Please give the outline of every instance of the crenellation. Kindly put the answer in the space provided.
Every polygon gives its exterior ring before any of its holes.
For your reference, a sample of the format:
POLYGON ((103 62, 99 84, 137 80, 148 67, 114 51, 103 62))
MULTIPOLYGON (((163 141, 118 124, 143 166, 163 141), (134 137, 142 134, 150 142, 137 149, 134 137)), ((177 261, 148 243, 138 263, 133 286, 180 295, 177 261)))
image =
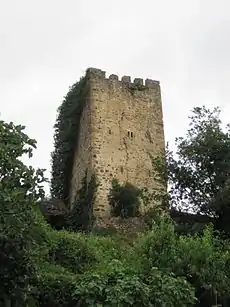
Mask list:
POLYGON ((160 82, 155 80, 150 79, 146 79, 145 82, 145 86, 151 88, 157 88, 155 87, 160 85, 160 82))
POLYGON ((121 80, 123 83, 128 84, 126 83, 131 83, 131 77, 129 76, 123 76, 121 80))
POLYGON ((143 79, 141 78, 135 78, 134 81, 134 85, 138 85, 143 86, 143 79))
MULTIPOLYGON (((155 88, 160 85, 160 82, 155 80, 149 79, 145 79, 145 83, 142 78, 134 78, 133 82, 131 81, 131 77, 129 76, 123 76, 120 82, 123 83, 128 83, 132 85, 142 85, 151 88, 155 88)), ((106 72, 100 69, 94 68, 88 68, 86 72, 89 77, 94 77, 107 80, 110 81, 110 80, 115 81, 119 81, 119 79, 118 75, 114 74, 112 74, 108 77, 110 78, 106 78, 106 72)))
POLYGON ((119 81, 119 79, 117 75, 113 74, 112 73, 109 77, 109 80, 115 81, 119 81))
POLYGON ((106 72, 101 70, 102 69, 92 68, 88 68, 86 72, 87 75, 91 77, 98 77, 104 79, 105 79, 106 75, 105 76, 106 72))

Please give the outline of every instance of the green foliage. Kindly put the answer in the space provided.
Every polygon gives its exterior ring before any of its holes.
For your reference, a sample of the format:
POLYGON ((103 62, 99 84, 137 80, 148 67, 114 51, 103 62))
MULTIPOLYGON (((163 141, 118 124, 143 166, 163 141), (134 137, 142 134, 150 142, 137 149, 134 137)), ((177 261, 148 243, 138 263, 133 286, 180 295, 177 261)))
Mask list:
POLYGON ((116 260, 122 261, 123 264, 127 264, 127 266, 131 263, 132 257, 132 250, 131 246, 126 243, 123 239, 115 234, 114 234, 110 236, 96 236, 92 234, 87 237, 87 241, 90 247, 94 250, 97 261, 94 265, 93 267, 95 272, 102 271, 104 271, 107 266, 111 261, 115 259, 116 260))
POLYGON ((230 276, 229 264, 230 256, 230 250, 229 245, 225 246, 222 240, 214 237, 212 229, 207 227, 203 235, 189 236, 178 236, 172 224, 168 220, 160 219, 159 223, 155 224, 151 232, 142 238, 139 247, 139 253, 143 268, 147 275, 153 266, 166 273, 173 273, 175 277, 182 277, 186 278, 187 282, 195 288, 197 297, 200 301, 202 306, 211 306, 217 301, 222 301, 228 297, 230 286, 229 280, 230 276), (210 304, 207 303, 207 299, 210 304))
POLYGON ((37 306, 52 306, 57 307, 61 306, 68 307, 73 307, 77 305, 74 301, 73 293, 75 289, 75 285, 77 281, 75 275, 70 273, 69 271, 64 269, 60 266, 56 265, 52 265, 49 263, 42 263, 39 267, 39 279, 34 279, 33 285, 35 290, 34 296, 37 306))
POLYGON ((86 173, 82 180, 81 187, 77 192, 76 197, 74 203, 70 206, 72 206, 71 210, 67 217, 69 228, 73 230, 90 231, 92 228, 94 222, 93 209, 93 205, 95 201, 96 193, 98 185, 96 179, 96 177, 93 173, 88 181, 87 174, 87 170, 86 173))
POLYGON ((51 190, 51 197, 66 200, 68 203, 68 199, 70 187, 70 182, 72 174, 73 163, 74 155, 76 147, 78 141, 80 120, 82 112, 85 102, 85 98, 87 91, 86 78, 82 78, 81 80, 72 86, 67 94, 58 110, 58 114, 55 126, 54 139, 54 146, 55 148, 52 154, 52 167, 51 190))
POLYGON ((187 285, 185 281, 175 280, 175 277, 166 276, 157 270, 152 270, 151 278, 145 281, 143 279, 138 273, 131 272, 127 267, 123 265, 120 261, 114 260, 108 265, 106 270, 102 273, 96 274, 92 276, 87 276, 77 288, 75 293, 78 296, 82 306, 132 306, 178 306, 182 306, 185 302, 187 307, 195 300, 191 288, 187 285), (180 287, 180 291, 176 291, 176 287, 180 287), (171 292, 173 288, 175 292, 171 292))
POLYGON ((44 272, 43 281, 40 286, 41 291, 39 296, 40 302, 57 306, 115 306, 160 306, 191 306, 195 299, 192 287, 182 278, 177 278, 163 273, 156 269, 152 269, 148 277, 145 282, 141 275, 133 272, 119 260, 112 260, 103 271, 79 276, 76 279, 72 276, 61 270, 52 270, 52 274, 47 274, 47 268, 44 272))
POLYGON ((85 269, 89 265, 96 260, 94 251, 87 243, 87 239, 82 235, 78 233, 72 233, 67 231, 63 231, 57 232, 53 231, 51 235, 53 244, 53 247, 49 250, 50 260, 54 264, 60 265, 73 273, 82 273, 85 269))
POLYGON ((95 226, 92 230, 93 235, 100 236, 105 236, 103 237, 109 236, 113 236, 117 234, 117 230, 113 226, 99 227, 95 226))
POLYGON ((216 217, 216 227, 221 230, 229 231, 230 211, 230 183, 230 133, 229 126, 226 127, 225 132, 222 128, 222 124, 220 118, 220 111, 218 107, 210 111, 204 107, 199 109, 198 107, 193 110, 193 114, 190 118, 190 125, 186 137, 176 139, 177 152, 175 156, 169 150, 167 153, 167 173, 170 187, 171 207, 178 207, 179 204, 183 208, 192 207, 193 210, 200 213, 216 217))
POLYGON ((166 188, 166 185, 161 185, 158 189, 154 189, 150 192, 148 188, 145 188, 147 187, 141 189, 141 198, 146 209, 144 214, 142 216, 146 225, 151 227, 154 220, 163 214, 168 211, 168 196, 166 188))
MULTIPOLYGON (((229 306, 230 280, 230 253, 229 242, 214 235, 213 229, 209 226, 202 234, 191 236, 178 235, 170 219, 156 215, 151 230, 142 234, 138 240, 131 245, 116 234, 102 236, 64 231, 57 232, 51 229, 46 223, 36 204, 44 195, 41 184, 45 181, 42 170, 35 171, 32 167, 27 167, 21 160, 22 154, 32 154, 32 149, 35 145, 35 141, 30 140, 23 132, 22 127, 0 121, 0 211, 0 273, 1 277, 0 290, 0 305, 15 307, 21 306, 34 307, 42 306, 65 307, 86 306, 142 306, 146 307, 159 306, 179 307, 190 306, 210 306, 219 304, 223 306, 229 306)), ((141 196, 141 192, 134 187, 128 185, 120 186, 117 181, 113 181, 113 187, 115 191, 113 201, 120 205, 119 213, 122 209, 129 217, 130 211, 132 216, 137 208, 137 199, 141 196)), ((82 199, 85 199, 86 190, 82 191, 82 199)))
POLYGON ((119 216, 123 218, 138 216, 139 214, 139 208, 140 202, 141 190, 129 183, 125 183, 124 185, 120 185, 118 181, 114 178, 111 183, 112 186, 110 190, 108 198, 110 204, 112 208, 112 214, 115 216, 119 216))
POLYGON ((25 127, 11 123, 8 124, 1 120, 0 123, 0 273, 1 277, 0 290, 0 300, 6 301, 10 298, 11 302, 16 301, 23 305, 27 299, 31 291, 30 286, 30 278, 38 274, 34 260, 38 255, 38 251, 42 254, 44 246, 48 240, 45 231, 45 226, 37 209, 35 205, 36 201, 43 196, 42 183, 46 180, 43 176, 43 170, 39 169, 35 171, 32 167, 28 167, 20 160, 23 155, 32 156, 32 151, 36 146, 36 141, 29 138, 23 131, 25 127))

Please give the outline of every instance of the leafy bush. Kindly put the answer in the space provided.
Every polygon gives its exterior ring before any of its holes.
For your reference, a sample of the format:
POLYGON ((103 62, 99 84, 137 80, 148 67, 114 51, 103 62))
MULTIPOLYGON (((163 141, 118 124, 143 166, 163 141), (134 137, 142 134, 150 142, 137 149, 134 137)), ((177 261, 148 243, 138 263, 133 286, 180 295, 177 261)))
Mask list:
POLYGON ((49 263, 42 263, 39 267, 39 278, 34 279, 34 290, 35 288, 34 298, 38 306, 42 306, 46 307, 50 306, 57 307, 61 306, 68 307, 72 307, 76 306, 73 295, 75 287, 77 280, 75 275, 66 270, 62 267, 57 265, 52 265, 49 263))
POLYGON ((148 274, 152 267, 155 266, 165 273, 172 273, 178 277, 183 277, 195 288, 197 297, 200 300, 203 296, 214 304, 218 299, 220 301, 227 297, 230 290, 230 272, 229 268, 230 258, 230 250, 229 245, 225 246, 222 240, 214 237, 213 233, 211 228, 207 228, 202 236, 181 236, 177 235, 171 222, 161 218, 159 223, 154 225, 152 231, 150 232, 141 239, 139 249, 139 258, 142 263, 143 270, 148 274))
POLYGON ((54 263, 60 265, 68 270, 73 273, 81 273, 94 262, 96 261, 96 256, 94 252, 93 248, 91 248, 87 241, 87 237, 82 234, 76 233, 71 233, 66 231, 62 231, 58 232, 53 231, 51 237, 52 235, 52 241, 54 242, 53 246, 50 250, 49 255, 50 253, 50 260, 54 263))
POLYGON ((161 272, 152 270, 152 278, 145 281, 142 276, 130 270, 128 266, 124 266, 121 261, 114 260, 109 264, 104 272, 86 276, 78 285, 75 292, 76 297, 81 306, 93 306, 97 305, 106 306, 144 306, 148 307, 156 305, 163 306, 183 306, 184 302, 189 307, 195 300, 194 293, 192 287, 181 278, 176 279, 172 276, 164 276, 161 272))
POLYGON ((165 306, 192 306, 192 303, 195 302, 194 292, 191 286, 182 278, 176 278, 172 276, 164 274, 155 268, 151 272, 151 278, 144 280, 143 276, 131 270, 128 265, 124 265, 121 261, 114 260, 104 267, 104 271, 96 272, 90 272, 86 274, 75 276, 64 270, 61 267, 48 265, 41 267, 40 283, 37 287, 37 294, 36 298, 40 306, 64 306, 68 307, 77 306, 144 306, 152 306, 156 305, 165 306))
POLYGON ((110 190, 109 197, 108 195, 109 202, 112 208, 112 214, 115 216, 119 216, 123 218, 138 216, 139 214, 139 210, 141 191, 140 189, 129 183, 125 183, 124 185, 120 185, 118 181, 114 178, 111 183, 112 186, 110 190))

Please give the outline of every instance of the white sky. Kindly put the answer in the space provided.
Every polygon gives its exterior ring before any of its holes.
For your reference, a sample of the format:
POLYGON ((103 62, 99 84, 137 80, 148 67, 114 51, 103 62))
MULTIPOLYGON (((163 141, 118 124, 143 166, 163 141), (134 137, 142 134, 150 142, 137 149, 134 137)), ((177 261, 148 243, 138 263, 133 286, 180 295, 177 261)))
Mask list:
POLYGON ((47 177, 50 171, 50 153, 53 148, 53 127, 56 116, 56 111, 68 89, 85 71, 89 67, 101 68, 109 74, 128 75, 133 77, 152 78, 161 81, 162 91, 166 140, 173 144, 174 137, 183 135, 187 129, 189 111, 195 106, 204 104, 209 107, 219 105, 223 111, 222 120, 229 123, 230 99, 229 83, 230 79, 230 0, 224 0, 144 0, 140 1, 132 0, 61 0, 0 0, 0 111, 2 119, 25 125, 27 134, 38 141, 38 147, 30 163, 35 167, 47 168, 47 177))

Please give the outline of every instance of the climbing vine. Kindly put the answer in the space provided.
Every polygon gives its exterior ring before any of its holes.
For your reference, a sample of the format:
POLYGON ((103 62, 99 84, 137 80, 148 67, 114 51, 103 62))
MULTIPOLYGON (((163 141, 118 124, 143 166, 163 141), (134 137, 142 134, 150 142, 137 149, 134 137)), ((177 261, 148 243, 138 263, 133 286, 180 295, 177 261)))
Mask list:
POLYGON ((86 79, 84 76, 80 81, 74 84, 69 90, 62 103, 58 109, 58 113, 55 125, 54 126, 54 150, 51 155, 52 164, 51 181, 51 196, 54 198, 63 199, 67 204, 68 198, 73 165, 73 161, 75 150, 78 140, 80 119, 85 102, 86 93, 87 93, 86 79))
POLYGON ((67 218, 68 220, 68 226, 71 230, 90 231, 92 227, 94 222, 93 207, 95 201, 96 193, 98 185, 95 174, 91 174, 90 180, 88 180, 87 175, 87 170, 83 179, 82 177, 81 188, 77 192, 75 199, 72 205, 73 206, 67 218))

